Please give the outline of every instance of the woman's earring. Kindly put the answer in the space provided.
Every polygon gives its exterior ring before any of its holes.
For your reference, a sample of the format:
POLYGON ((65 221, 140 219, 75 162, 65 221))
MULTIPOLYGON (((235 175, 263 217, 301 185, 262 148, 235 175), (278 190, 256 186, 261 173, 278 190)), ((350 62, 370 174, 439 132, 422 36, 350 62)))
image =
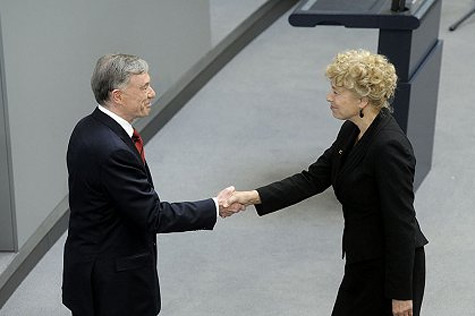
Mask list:
POLYGON ((363 109, 360 109, 359 113, 359 117, 362 118, 364 117, 363 109))

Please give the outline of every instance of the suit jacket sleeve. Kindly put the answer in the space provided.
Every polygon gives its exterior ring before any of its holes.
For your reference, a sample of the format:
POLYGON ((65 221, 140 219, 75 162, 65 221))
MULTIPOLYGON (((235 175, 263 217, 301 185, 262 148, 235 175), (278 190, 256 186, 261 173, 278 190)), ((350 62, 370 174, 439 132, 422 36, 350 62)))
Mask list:
POLYGON ((101 170, 101 181, 104 186, 104 191, 115 204, 116 209, 125 218, 137 226, 152 233, 180 232, 184 231, 206 229, 212 229, 216 221, 216 209, 214 201, 210 199, 192 202, 173 203, 161 202, 157 194, 150 183, 143 167, 133 153, 125 149, 121 149, 113 152, 103 163, 101 170))
POLYGON ((331 184, 331 159, 334 148, 334 145, 328 149, 324 153, 316 162, 310 165, 308 169, 282 180, 257 189, 262 203, 255 206, 258 214, 261 216, 281 209, 295 204, 305 199, 322 192, 328 188, 331 184))
POLYGON ((376 149, 378 154, 375 160, 375 170, 380 200, 386 247, 386 296, 395 299, 412 299, 412 289, 415 248, 415 232, 417 227, 413 205, 414 200, 413 181, 415 169, 415 159, 410 144, 400 140, 393 139, 376 149))

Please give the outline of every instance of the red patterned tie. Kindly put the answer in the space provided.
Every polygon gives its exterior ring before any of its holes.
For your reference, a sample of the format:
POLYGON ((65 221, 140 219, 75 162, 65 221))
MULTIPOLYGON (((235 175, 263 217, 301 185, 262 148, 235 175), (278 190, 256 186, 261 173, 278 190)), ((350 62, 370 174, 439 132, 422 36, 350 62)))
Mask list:
POLYGON ((144 144, 143 141, 143 140, 138 132, 134 129, 132 137, 132 139, 134 142, 135 146, 137 149, 141 157, 144 164, 145 164, 144 144))

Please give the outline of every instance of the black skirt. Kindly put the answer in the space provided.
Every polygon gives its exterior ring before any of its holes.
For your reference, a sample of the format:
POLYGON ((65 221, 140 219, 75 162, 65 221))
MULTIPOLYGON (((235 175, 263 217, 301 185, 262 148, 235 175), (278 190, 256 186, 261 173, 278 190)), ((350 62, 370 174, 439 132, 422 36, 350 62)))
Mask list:
MULTIPOLYGON (((385 264, 383 259, 376 259, 345 265, 345 274, 341 283, 336 301, 331 316, 357 316, 361 315, 370 316, 392 316, 392 300, 384 296, 384 280, 385 273, 384 268, 385 264)), ((424 292, 425 282, 425 258, 424 247, 415 249, 415 254, 413 278, 413 316, 419 316, 424 292)))

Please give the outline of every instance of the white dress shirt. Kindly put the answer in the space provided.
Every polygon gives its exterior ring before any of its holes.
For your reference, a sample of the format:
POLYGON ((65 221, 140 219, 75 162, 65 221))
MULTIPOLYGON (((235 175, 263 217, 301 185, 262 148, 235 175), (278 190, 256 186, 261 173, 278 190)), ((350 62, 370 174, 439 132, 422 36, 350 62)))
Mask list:
POLYGON ((110 117, 120 125, 126 132, 129 136, 130 138, 132 137, 134 128, 133 127, 129 122, 105 107, 101 105, 98 105, 98 109, 109 116, 110 117))

